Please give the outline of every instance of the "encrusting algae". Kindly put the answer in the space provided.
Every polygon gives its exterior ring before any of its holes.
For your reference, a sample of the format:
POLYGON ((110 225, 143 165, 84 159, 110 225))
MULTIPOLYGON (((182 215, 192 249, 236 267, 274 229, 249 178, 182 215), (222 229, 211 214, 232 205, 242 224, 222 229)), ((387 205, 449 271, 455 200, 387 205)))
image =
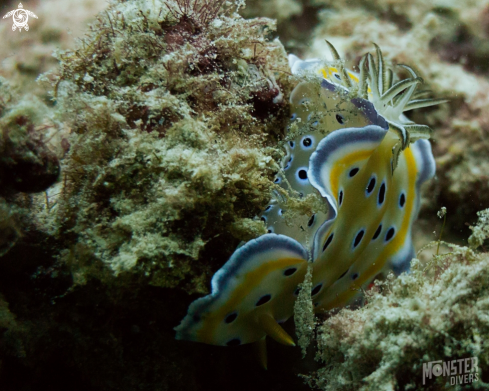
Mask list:
MULTIPOLYGON (((187 292, 206 291, 205 276, 211 266, 238 243, 264 232, 261 223, 249 221, 264 203, 272 185, 270 178, 274 171, 272 156, 276 156, 275 144, 280 135, 287 109, 286 96, 290 88, 285 53, 280 43, 266 38, 274 29, 274 22, 267 19, 243 20, 234 13, 239 7, 229 5, 226 11, 220 11, 221 3, 196 2, 201 8, 196 12, 185 2, 135 2, 114 3, 92 28, 89 37, 82 40, 77 51, 58 53, 61 70, 55 82, 55 95, 61 119, 70 132, 68 153, 64 161, 63 176, 56 214, 59 224, 58 237, 70 232, 78 235, 78 243, 117 273, 130 270, 147 277, 154 286, 175 287, 185 279, 187 292), (205 263, 195 262, 204 256, 209 260, 205 263)), ((79 258, 71 250, 69 257, 79 258)))
POLYGON ((418 259, 413 259, 410 273, 401 275, 396 279, 392 274, 385 282, 377 281, 374 288, 365 293, 365 306, 355 309, 343 309, 325 321, 318 329, 317 343, 318 347, 317 359, 325 365, 317 373, 305 376, 309 384, 322 390, 392 390, 400 388, 408 390, 427 389, 431 390, 464 389, 468 386, 486 390, 489 386, 486 373, 489 366, 489 348, 487 338, 489 327, 487 312, 489 308, 489 258, 487 253, 477 253, 466 247, 447 244, 451 252, 436 256, 428 266, 424 266, 418 259), (468 385, 466 380, 455 384, 450 377, 434 377, 423 382, 423 363, 440 360, 451 361, 475 356, 478 361, 478 380, 468 385))
MULTIPOLYGON (((202 349, 177 347, 171 328, 177 323, 190 299, 188 293, 206 292, 212 271, 218 269, 241 240, 249 240, 266 232, 263 223, 252 219, 268 199, 281 149, 277 146, 289 115, 287 98, 292 88, 286 54, 280 42, 272 37, 276 22, 264 18, 245 20, 236 13, 241 3, 165 1, 112 2, 73 51, 58 51, 59 69, 41 76, 44 87, 51 85, 55 105, 47 110, 52 132, 49 139, 54 156, 61 161, 61 174, 54 187, 14 200, 24 206, 14 224, 16 237, 1 247, 7 250, 0 265, 4 300, 17 322, 8 322, 9 332, 3 335, 5 345, 19 348, 2 351, 2 357, 17 361, 22 368, 37 367, 58 360, 56 351, 62 351, 72 358, 60 364, 62 371, 70 371, 98 387, 120 389, 140 381, 142 373, 157 371, 150 381, 164 389, 199 389, 197 373, 202 349), (124 361, 111 360, 124 350, 124 361), (131 344, 134 335, 140 339, 140 347, 131 344), (32 297, 28 291, 43 292, 32 297), (64 337, 57 338, 62 328, 64 337)), ((10 221, 10 208, 2 212, 2 221, 10 221)), ((221 355, 214 366, 231 364, 221 355)))
MULTIPOLYGON (((29 207, 29 201, 22 199, 27 193, 34 193, 46 190, 58 180, 60 168, 58 158, 49 145, 49 136, 54 127, 50 125, 48 108, 36 97, 28 95, 21 98, 16 90, 15 92, 4 78, 0 77, 0 256, 5 255, 21 236, 20 225, 20 220, 29 207), (18 196, 22 192, 24 196, 18 196)), ((24 229, 29 228, 32 224, 24 221, 24 229)))

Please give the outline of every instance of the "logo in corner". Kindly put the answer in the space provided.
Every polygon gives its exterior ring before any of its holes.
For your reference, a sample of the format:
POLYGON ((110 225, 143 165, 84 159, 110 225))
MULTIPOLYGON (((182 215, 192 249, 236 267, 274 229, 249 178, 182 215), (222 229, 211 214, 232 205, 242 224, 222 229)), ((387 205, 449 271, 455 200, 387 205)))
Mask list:
POLYGON ((19 2, 18 8, 7 13, 3 18, 4 19, 10 16, 14 17, 13 18, 13 23, 12 30, 14 31, 18 28, 20 33, 23 27, 27 31, 29 30, 28 21, 29 15, 37 19, 38 17, 32 12, 24 9, 22 4, 19 2))
POLYGON ((447 361, 443 361, 441 360, 423 363, 423 385, 425 385, 427 378, 432 379, 433 374, 436 377, 442 376, 450 378, 450 385, 457 385, 470 384, 479 381, 478 357, 470 357, 469 358, 447 361))

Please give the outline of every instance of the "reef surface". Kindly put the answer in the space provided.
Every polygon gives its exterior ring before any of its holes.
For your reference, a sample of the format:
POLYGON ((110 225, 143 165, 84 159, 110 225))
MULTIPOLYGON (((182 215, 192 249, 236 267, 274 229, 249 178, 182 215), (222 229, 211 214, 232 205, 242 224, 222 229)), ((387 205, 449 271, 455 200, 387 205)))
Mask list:
MULTIPOLYGON (((0 178, 2 182, 1 219, 2 362, 0 375, 15 389, 23 384, 20 374, 29 373, 34 387, 40 387, 56 373, 81 379, 79 387, 88 386, 103 389, 199 389, 229 381, 229 377, 215 378, 204 370, 210 361, 215 369, 234 361, 221 354, 216 360, 201 357, 210 351, 194 344, 176 343, 173 329, 196 294, 208 292, 210 278, 239 243, 264 233, 264 224, 252 219, 268 200, 276 161, 282 152, 278 147, 288 114, 287 97, 292 89, 286 54, 280 42, 273 37, 275 22, 267 18, 244 19, 236 13, 242 5, 200 1, 195 3, 167 1, 114 2, 97 16, 85 35, 69 50, 62 44, 55 52, 57 67, 39 68, 39 90, 21 93, 29 77, 8 64, 1 71, 11 82, 2 79, 2 104, 0 128, 3 133, 2 156, 0 178), (11 171, 31 164, 20 173, 11 171)), ((63 384, 63 375, 55 383, 63 384)), ((43 34, 49 26, 41 25, 43 34)))
MULTIPOLYGON (((489 131, 488 66, 489 7, 483 2, 431 2, 287 0, 232 2, 214 1, 112 1, 108 6, 79 0, 66 9, 59 1, 23 5, 38 15, 29 32, 14 35, 5 21, 0 32, 12 38, 0 50, 0 378, 6 390, 67 389, 140 390, 268 389, 419 389, 423 361, 478 355, 482 374, 487 373, 487 256, 483 246, 487 236, 487 213, 481 215, 465 248, 478 211, 489 207, 487 136, 489 131), (265 373, 256 365, 251 347, 227 349, 174 340, 173 328, 184 315, 190 302, 208 292, 210 279, 240 243, 265 233, 264 224, 252 218, 267 204, 282 151, 281 142, 288 117, 288 97, 297 80, 291 77, 286 55, 288 51, 306 57, 328 58, 325 37, 334 44, 350 68, 356 67, 361 56, 377 42, 388 61, 415 67, 436 97, 448 97, 451 103, 414 112, 412 119, 432 126, 437 178, 427 187, 415 233, 418 248, 438 238, 442 222, 435 215, 442 205, 449 208, 443 236, 447 243, 424 250, 412 264, 413 273, 382 282, 366 293, 366 304, 313 319, 307 297, 301 297, 296 319, 301 345, 310 353, 302 360, 300 350, 269 344, 269 370, 265 373), (88 17, 93 23, 81 34, 88 17)), ((446 389, 441 380, 430 385, 431 389, 446 389)))

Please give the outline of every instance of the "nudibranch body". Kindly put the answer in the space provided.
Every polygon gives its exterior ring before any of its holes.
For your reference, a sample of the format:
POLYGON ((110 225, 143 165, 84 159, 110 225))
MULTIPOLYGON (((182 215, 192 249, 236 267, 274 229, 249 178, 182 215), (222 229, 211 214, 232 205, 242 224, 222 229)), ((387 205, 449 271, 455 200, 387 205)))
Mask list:
MULTIPOLYGON (((372 104, 364 99, 350 99, 341 88, 325 80, 320 83, 314 80, 300 83, 293 91, 290 98, 292 116, 291 121, 295 130, 296 136, 288 141, 285 145, 287 153, 282 163, 283 172, 276 176, 275 181, 286 193, 292 188, 302 198, 312 193, 317 193, 317 189, 311 184, 308 175, 310 157, 317 148, 319 144, 331 131, 349 128, 363 128, 369 125, 375 125, 388 128, 387 122, 377 114, 372 104)), ((310 250, 315 232, 328 217, 326 213, 319 213, 309 216, 296 217, 296 221, 291 222, 284 218, 283 202, 279 202, 283 197, 279 192, 275 192, 275 196, 260 217, 265 221, 269 232, 279 233, 293 237, 310 250)))
POLYGON ((212 294, 197 300, 191 304, 188 314, 177 329, 177 338, 204 342, 209 344, 234 346, 259 340, 271 333, 280 342, 293 345, 293 340, 278 327, 277 321, 286 321, 292 313, 297 285, 303 281, 307 266, 308 252, 296 241, 286 236, 273 234, 268 234, 251 241, 238 248, 225 265, 212 278, 212 294))
POLYGON ((434 175, 434 165, 429 144, 426 140, 418 140, 400 154, 397 169, 393 172, 391 166, 393 148, 399 140, 395 135, 380 128, 367 127, 359 129, 348 129, 332 133, 329 139, 325 139, 311 157, 310 181, 330 203, 330 208, 338 214, 320 228, 315 237, 313 253, 314 264, 312 298, 317 310, 334 308, 347 303, 360 288, 370 283, 376 275, 392 268, 398 273, 407 270, 414 253, 411 241, 411 226, 417 215, 419 200, 419 186, 427 179, 434 175))
POLYGON ((337 67, 325 66, 318 60, 302 61, 293 55, 289 56, 292 73, 304 78, 291 93, 290 102, 292 115, 282 167, 275 179, 277 187, 269 204, 259 217, 265 222, 269 233, 250 241, 236 250, 229 260, 213 277, 211 294, 192 303, 186 316, 176 330, 176 338, 203 342, 216 345, 231 346, 263 340, 267 335, 284 344, 293 345, 293 340, 278 324, 291 317, 299 285, 304 278, 308 263, 312 263, 313 286, 311 294, 315 310, 322 311, 345 305, 350 301, 379 274, 391 270, 399 273, 409 269, 409 262, 414 254, 411 236, 412 225, 418 214, 421 184, 434 175, 435 166, 429 142, 431 128, 411 122, 402 112, 416 108, 439 104, 443 100, 419 99, 414 90, 423 81, 411 68, 404 66, 412 77, 394 82, 393 72, 386 67, 378 46, 376 62, 369 53, 361 61, 359 75, 345 69, 334 48, 330 45, 337 67), (295 215, 286 219, 287 197, 306 198, 310 193, 319 196, 327 208, 309 215, 295 215))

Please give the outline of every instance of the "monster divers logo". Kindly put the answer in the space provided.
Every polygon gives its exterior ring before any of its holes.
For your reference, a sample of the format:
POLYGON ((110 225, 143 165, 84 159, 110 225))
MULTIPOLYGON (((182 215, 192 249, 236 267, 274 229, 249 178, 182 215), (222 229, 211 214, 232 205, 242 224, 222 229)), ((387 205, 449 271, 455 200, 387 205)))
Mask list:
POLYGON ((436 361, 425 363, 423 363, 423 385, 425 385, 426 379, 432 379, 432 376, 439 377, 439 376, 450 377, 450 385, 455 385, 470 384, 475 381, 479 381, 478 360, 475 356, 470 358, 448 361, 436 361))
POLYGON ((23 9, 22 3, 19 3, 18 8, 7 13, 3 18, 4 19, 11 16, 13 17, 13 23, 12 30, 14 31, 18 28, 20 33, 23 27, 27 32, 29 29, 29 25, 27 24, 29 16, 31 16, 37 19, 38 18, 33 12, 23 9))

